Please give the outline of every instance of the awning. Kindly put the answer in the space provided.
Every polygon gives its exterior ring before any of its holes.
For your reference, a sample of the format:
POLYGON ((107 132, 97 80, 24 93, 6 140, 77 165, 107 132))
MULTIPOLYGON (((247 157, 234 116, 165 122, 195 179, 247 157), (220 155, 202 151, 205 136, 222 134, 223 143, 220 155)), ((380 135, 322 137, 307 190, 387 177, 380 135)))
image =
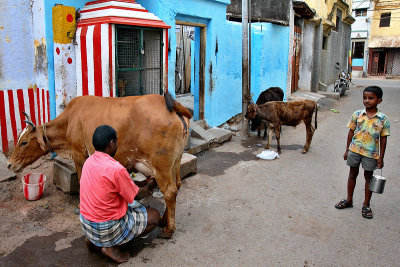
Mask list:
POLYGON ((371 37, 369 41, 368 48, 400 48, 400 36, 381 36, 377 37, 371 37))
POLYGON ((309 7, 307 3, 303 1, 293 1, 293 8, 297 14, 299 14, 302 18, 309 19, 314 17, 315 15, 315 11, 309 7))
POLYGON ((364 1, 361 3, 358 2, 358 3, 353 2, 353 10, 362 9, 368 9, 370 6, 370 1, 364 1))
POLYGON ((161 28, 170 28, 170 26, 165 23, 155 15, 144 8, 133 0, 98 0, 89 2, 80 10, 80 18, 78 23, 78 27, 87 26, 97 24, 122 24, 150 27, 161 28))

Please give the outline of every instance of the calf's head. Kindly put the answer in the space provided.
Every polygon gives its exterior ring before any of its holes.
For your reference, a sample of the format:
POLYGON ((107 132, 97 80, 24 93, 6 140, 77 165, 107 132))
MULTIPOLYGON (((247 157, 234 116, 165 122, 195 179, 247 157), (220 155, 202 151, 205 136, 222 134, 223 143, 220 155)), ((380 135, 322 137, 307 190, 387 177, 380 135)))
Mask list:
POLYGON ((17 173, 22 171, 25 167, 31 164, 41 157, 47 153, 47 149, 44 141, 43 129, 37 127, 30 121, 26 121, 29 125, 19 134, 17 144, 16 142, 15 148, 10 158, 7 163, 7 167, 12 171, 17 173))
POLYGON ((254 120, 256 117, 258 113, 258 108, 256 104, 252 103, 251 102, 248 106, 247 111, 245 117, 246 118, 249 120, 254 120))

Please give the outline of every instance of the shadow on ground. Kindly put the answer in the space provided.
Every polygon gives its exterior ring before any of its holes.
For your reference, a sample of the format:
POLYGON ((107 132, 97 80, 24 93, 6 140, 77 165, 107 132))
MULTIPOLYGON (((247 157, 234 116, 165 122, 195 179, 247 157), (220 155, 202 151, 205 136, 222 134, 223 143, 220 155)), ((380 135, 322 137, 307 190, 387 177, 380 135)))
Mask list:
MULTIPOLYGON (((84 242, 85 238, 83 235, 71 242, 71 247, 57 251, 56 250, 56 242, 67 237, 67 232, 58 232, 48 236, 35 236, 27 239, 25 243, 20 246, 7 256, 0 258, 0 266, 100 266, 117 266, 117 264, 100 253, 89 253, 84 242)), ((135 257, 146 247, 155 247, 156 245, 151 241, 158 236, 160 229, 156 228, 147 238, 138 238, 122 246, 121 249, 125 251, 130 251, 131 257, 135 257)), ((141 258, 136 259, 144 263, 145 263, 149 260, 141 256, 141 258)))

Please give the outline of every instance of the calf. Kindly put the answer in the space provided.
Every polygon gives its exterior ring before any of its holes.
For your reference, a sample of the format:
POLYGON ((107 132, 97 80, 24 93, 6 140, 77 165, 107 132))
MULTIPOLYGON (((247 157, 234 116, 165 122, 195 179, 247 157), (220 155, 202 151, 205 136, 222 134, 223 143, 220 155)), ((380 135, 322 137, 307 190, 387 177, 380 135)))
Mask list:
MULTIPOLYGON (((257 105, 261 105, 271 101, 282 101, 284 97, 284 93, 282 89, 279 87, 271 87, 261 93, 258 98, 256 102, 257 105)), ((251 131, 254 131, 258 129, 258 136, 260 136, 262 127, 261 120, 257 115, 252 121, 251 119, 251 131)), ((267 133, 267 124, 264 124, 264 132, 263 139, 266 139, 267 133)))
POLYGON ((308 100, 300 100, 298 101, 287 102, 275 101, 269 102, 262 105, 258 105, 253 103, 249 104, 246 115, 245 117, 250 120, 254 119, 257 115, 263 123, 267 123, 269 127, 268 141, 265 147, 267 150, 270 145, 272 134, 272 126, 274 129, 278 145, 277 150, 279 154, 281 152, 280 141, 280 125, 296 126, 303 121, 306 126, 306 142, 301 153, 305 154, 309 150, 314 131, 317 127, 317 105, 314 101, 308 100), (315 129, 311 124, 314 111, 315 109, 315 129))

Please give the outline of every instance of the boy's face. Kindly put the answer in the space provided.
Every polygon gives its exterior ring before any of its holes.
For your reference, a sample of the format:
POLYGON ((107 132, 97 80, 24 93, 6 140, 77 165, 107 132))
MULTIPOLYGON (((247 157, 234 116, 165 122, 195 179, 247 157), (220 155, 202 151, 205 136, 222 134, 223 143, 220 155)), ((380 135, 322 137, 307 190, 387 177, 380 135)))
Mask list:
POLYGON ((363 95, 363 103, 364 105, 367 109, 374 108, 383 101, 381 100, 383 99, 378 99, 377 95, 375 93, 371 92, 364 92, 363 95))

